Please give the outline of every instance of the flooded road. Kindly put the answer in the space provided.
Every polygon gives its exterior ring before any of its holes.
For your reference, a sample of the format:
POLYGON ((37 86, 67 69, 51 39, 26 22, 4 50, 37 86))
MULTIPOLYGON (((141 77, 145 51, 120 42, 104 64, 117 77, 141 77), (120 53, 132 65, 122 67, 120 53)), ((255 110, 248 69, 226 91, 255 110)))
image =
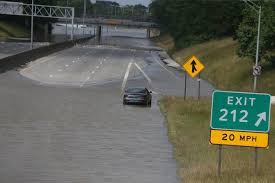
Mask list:
MULTIPOLYGON (((76 183, 110 183, 177 183, 177 164, 173 157, 172 147, 168 140, 166 127, 163 115, 159 112, 158 101, 162 95, 183 95, 184 73, 167 67, 159 60, 157 52, 151 52, 149 47, 154 46, 148 39, 138 37, 130 38, 126 32, 128 38, 124 37, 120 40, 117 35, 102 38, 106 40, 113 39, 124 46, 122 48, 103 45, 98 46, 94 45, 92 40, 88 43, 65 50, 38 60, 29 64, 19 71, 11 71, 0 75, 0 98, 2 102, 0 106, 0 183, 16 182, 27 183, 50 183, 55 182, 76 183), (126 71, 130 63, 138 65, 142 69, 143 73, 135 67, 131 68, 126 86, 145 86, 154 91, 152 107, 148 108, 139 106, 122 106, 122 86, 126 71), (124 44, 131 44, 137 47, 144 47, 148 46, 148 50, 140 51, 125 48, 124 44)), ((197 81, 188 78, 188 95, 196 95, 197 81)), ((202 82, 202 95, 209 96, 213 89, 207 82, 202 82)))

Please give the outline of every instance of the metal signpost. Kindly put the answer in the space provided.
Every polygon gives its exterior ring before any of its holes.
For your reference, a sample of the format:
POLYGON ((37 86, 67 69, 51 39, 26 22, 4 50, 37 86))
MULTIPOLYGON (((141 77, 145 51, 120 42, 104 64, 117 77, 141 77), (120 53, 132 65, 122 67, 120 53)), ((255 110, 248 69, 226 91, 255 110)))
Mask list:
MULTIPOLYGON (((68 22, 66 18, 66 39, 67 41, 68 29, 68 22)), ((68 6, 69 3, 68 0, 66 1, 66 5, 68 8, 69 4, 68 6)))
POLYGON ((196 56, 193 56, 185 62, 182 66, 182 67, 185 71, 185 84, 184 91, 185 89, 184 96, 184 100, 186 99, 187 91, 187 73, 190 77, 195 78, 197 76, 199 76, 197 82, 198 80, 198 100, 200 100, 200 84, 201 80, 200 77, 200 73, 204 70, 205 66, 202 63, 196 56))
POLYGON ((82 26, 83 30, 83 36, 84 34, 85 28, 84 24, 85 25, 86 9, 87 5, 87 0, 84 0, 83 3, 83 28, 82 26))
POLYGON ((32 3, 31 10, 32 8, 31 13, 31 44, 30 48, 32 51, 33 47, 33 33, 34 19, 34 0, 32 0, 32 3))
MULTIPOLYGON (((257 13, 258 13, 258 19, 257 32, 257 44, 256 49, 255 66, 253 68, 254 83, 253 86, 253 92, 256 92, 257 90, 257 77, 261 74, 260 72, 261 68, 259 68, 259 55, 260 37, 261 27, 261 23, 262 7, 258 5, 254 2, 251 0, 243 0, 245 3, 257 13)), ((256 146, 255 148, 255 171, 257 174, 258 158, 258 151, 256 146)))
MULTIPOLYGON (((221 145, 243 146, 248 147, 267 148, 268 147, 269 139, 270 123, 271 97, 269 94, 253 93, 233 92, 221 91, 217 91, 213 93, 212 101, 211 122, 210 127, 211 125, 210 143, 215 145, 219 145, 218 173, 220 176, 221 160, 221 145)), ((255 163, 257 166, 257 160, 255 157, 255 163)))

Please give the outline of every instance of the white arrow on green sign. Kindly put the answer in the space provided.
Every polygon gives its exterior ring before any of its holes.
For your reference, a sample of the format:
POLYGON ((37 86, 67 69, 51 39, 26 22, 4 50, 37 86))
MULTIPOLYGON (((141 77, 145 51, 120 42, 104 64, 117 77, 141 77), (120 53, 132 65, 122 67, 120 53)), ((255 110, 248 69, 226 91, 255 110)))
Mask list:
POLYGON ((258 132, 267 133, 270 129, 270 119, 271 101, 271 97, 269 94, 251 93, 235 92, 217 91, 213 93, 212 104, 211 127, 212 129, 227 130, 239 131, 258 132))

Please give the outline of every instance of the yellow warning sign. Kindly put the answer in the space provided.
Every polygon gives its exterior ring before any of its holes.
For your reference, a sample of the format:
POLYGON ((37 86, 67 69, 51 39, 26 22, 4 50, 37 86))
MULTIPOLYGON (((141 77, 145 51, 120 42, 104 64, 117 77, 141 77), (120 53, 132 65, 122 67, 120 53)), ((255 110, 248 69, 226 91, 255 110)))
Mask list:
POLYGON ((182 67, 192 78, 196 77, 199 73, 203 71, 205 67, 204 66, 202 63, 197 57, 193 56, 183 64, 182 67))
POLYGON ((267 148, 269 143, 269 140, 268 133, 257 133, 249 132, 231 131, 215 130, 211 130, 210 139, 210 143, 216 145, 224 145, 243 146, 250 147, 267 148))

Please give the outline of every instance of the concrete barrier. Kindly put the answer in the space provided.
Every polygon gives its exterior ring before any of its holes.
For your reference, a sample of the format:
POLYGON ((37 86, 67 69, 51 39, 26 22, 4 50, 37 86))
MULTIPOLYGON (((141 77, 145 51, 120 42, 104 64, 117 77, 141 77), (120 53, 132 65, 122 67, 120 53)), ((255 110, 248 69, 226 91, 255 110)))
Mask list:
POLYGON ((275 96, 272 96, 271 101, 272 104, 275 105, 275 96))
POLYGON ((10 56, 0 59, 0 73, 3 73, 8 71, 11 70, 17 69, 23 66, 29 62, 33 61, 59 51, 72 47, 76 44, 82 43, 91 39, 93 37, 88 37, 86 38, 82 38, 77 40, 71 41, 66 41, 45 46, 41 47, 31 50, 20 53, 10 56))
POLYGON ((178 63, 173 60, 169 58, 168 59, 164 59, 163 61, 167 66, 175 68, 180 69, 181 67, 178 63))

